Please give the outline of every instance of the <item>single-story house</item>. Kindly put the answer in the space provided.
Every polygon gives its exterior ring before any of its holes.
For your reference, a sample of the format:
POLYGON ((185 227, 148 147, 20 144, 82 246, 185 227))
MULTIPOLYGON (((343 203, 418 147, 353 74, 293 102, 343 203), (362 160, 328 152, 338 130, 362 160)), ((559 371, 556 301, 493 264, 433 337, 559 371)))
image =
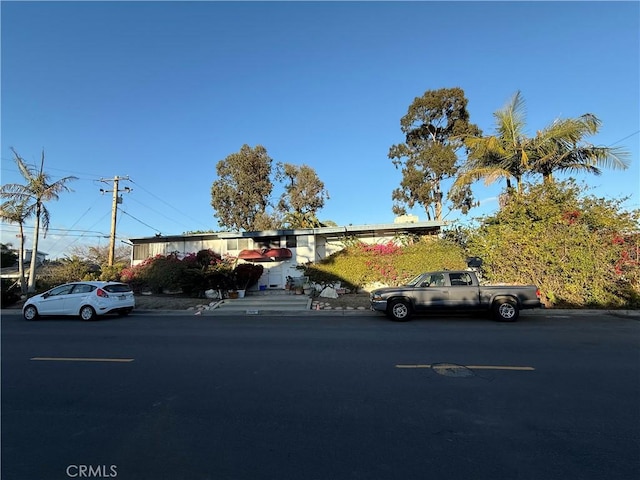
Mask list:
POLYGON ((439 234, 444 223, 435 221, 406 221, 400 217, 400 222, 388 224, 324 227, 309 229, 274 230, 247 232, 224 232, 146 237, 129 239, 133 246, 132 253, 132 265, 136 265, 153 256, 174 253, 185 255, 203 250, 209 249, 222 256, 231 256, 247 262, 260 262, 264 267, 264 273, 259 283, 270 289, 281 289, 285 287, 287 277, 298 277, 302 274, 295 267, 301 264, 319 261, 345 248, 345 244, 350 240, 355 239, 371 244, 388 242, 403 236, 414 235, 422 236, 439 234))
MULTIPOLYGON (((19 280, 19 266, 17 261, 14 265, 0 268, 0 277, 4 279, 8 279, 16 281, 19 280)), ((24 272, 25 278, 28 278, 30 269, 30 264, 33 251, 32 249, 25 249, 24 253, 23 262, 24 272)), ((40 251, 38 251, 36 255, 36 260, 37 266, 42 266, 48 254, 40 251)), ((16 253, 18 253, 18 249, 11 249, 16 253)))

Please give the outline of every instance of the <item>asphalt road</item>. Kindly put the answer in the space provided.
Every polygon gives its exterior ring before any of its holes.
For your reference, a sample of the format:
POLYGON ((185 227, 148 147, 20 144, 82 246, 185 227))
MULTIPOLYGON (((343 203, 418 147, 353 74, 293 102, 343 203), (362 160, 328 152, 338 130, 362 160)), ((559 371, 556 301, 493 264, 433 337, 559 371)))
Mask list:
POLYGON ((447 317, 417 319, 400 325, 377 315, 300 317, 158 315, 147 313, 86 323, 73 319, 52 319, 25 323, 17 314, 2 312, 2 480, 48 480, 78 478, 225 480, 456 479, 608 480, 640 478, 640 320, 607 316, 523 316, 517 324, 500 324, 484 318, 447 317))

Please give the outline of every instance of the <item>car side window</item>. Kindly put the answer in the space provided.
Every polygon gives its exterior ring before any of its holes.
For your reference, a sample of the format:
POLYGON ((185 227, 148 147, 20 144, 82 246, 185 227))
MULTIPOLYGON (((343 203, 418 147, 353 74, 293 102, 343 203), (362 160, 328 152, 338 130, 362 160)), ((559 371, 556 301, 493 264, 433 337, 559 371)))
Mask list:
POLYGON ((452 286, 472 286, 472 281, 471 276, 467 273, 451 273, 450 276, 450 281, 452 286))
POLYGON ((75 286, 73 285, 63 285, 53 289, 49 292, 49 296, 55 296, 69 294, 73 288, 75 286))
POLYGON ((424 279, 424 281, 419 285, 422 287, 440 287, 444 286, 444 275, 442 274, 432 274, 424 279))
POLYGON ((88 293, 94 290, 95 288, 94 286, 87 284, 79 284, 74 286, 76 287, 74 288, 72 293, 76 294, 79 293, 88 293))

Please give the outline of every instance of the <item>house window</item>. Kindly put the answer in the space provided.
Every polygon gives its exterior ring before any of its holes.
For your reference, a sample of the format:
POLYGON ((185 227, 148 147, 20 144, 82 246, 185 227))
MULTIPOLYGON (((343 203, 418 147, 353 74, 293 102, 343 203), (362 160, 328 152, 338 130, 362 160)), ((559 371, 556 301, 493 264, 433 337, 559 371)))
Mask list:
POLYGON ((310 243, 309 238, 310 240, 310 236, 307 235, 297 236, 297 247, 309 247, 310 243))
POLYGON ((232 251, 248 249, 250 248, 249 239, 247 238, 243 238, 237 239, 226 239, 226 245, 227 251, 232 251))
POLYGON ((290 235, 286 236, 286 247, 289 248, 296 248, 297 246, 297 237, 294 235, 290 235))
POLYGON ((254 245, 258 248, 280 248, 280 237, 263 237, 254 239, 254 245))
POLYGON ((139 244, 133 246, 133 260, 135 261, 144 260, 150 256, 149 253, 149 245, 147 244, 139 244))

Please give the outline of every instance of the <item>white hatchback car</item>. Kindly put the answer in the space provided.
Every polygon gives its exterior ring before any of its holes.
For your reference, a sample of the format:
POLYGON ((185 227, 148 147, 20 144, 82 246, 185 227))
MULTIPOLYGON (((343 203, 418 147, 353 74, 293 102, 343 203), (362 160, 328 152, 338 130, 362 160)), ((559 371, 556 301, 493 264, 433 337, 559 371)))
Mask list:
POLYGON ((29 298, 22 307, 23 315, 26 320, 33 320, 40 316, 55 315, 77 315, 84 320, 92 320, 97 316, 112 313, 123 315, 129 314, 135 308, 135 298, 132 290, 127 284, 116 282, 87 281, 69 283, 55 287, 44 293, 29 298))

